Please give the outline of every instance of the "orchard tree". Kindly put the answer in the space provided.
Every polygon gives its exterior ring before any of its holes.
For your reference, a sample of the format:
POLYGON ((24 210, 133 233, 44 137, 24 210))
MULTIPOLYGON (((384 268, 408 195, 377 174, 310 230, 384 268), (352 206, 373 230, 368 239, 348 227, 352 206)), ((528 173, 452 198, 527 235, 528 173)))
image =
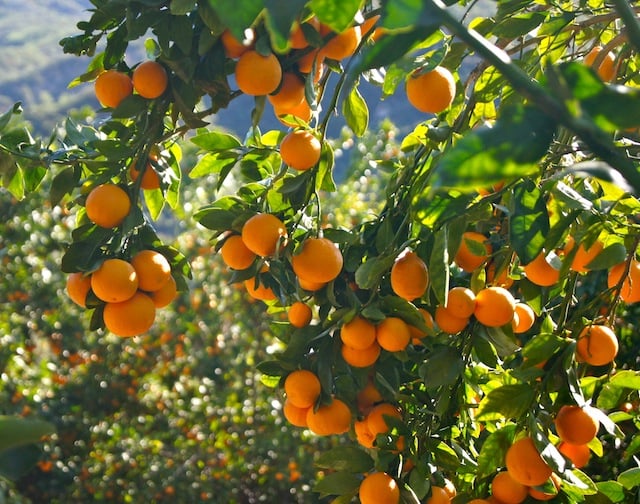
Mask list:
POLYGON ((625 0, 548 2, 496 1, 490 16, 469 20, 472 2, 324 0, 300 1, 92 0, 91 16, 77 25, 81 33, 62 40, 64 51, 91 57, 87 70, 74 83, 93 82, 104 118, 95 125, 66 121, 62 133, 44 141, 9 126, 18 104, 0 120, 3 183, 17 198, 36 189, 51 170, 51 201, 74 210, 78 219, 61 264, 70 298, 91 312, 91 328, 129 338, 148 332, 160 310, 185 288, 190 269, 182 251, 160 240, 153 223, 165 208, 180 210, 180 178, 216 176, 218 192, 194 216, 210 233, 230 272, 228 279, 265 304, 276 319, 285 310, 290 324, 272 329, 282 344, 271 360, 257 365, 263 380, 283 401, 283 414, 291 424, 321 436, 343 435, 352 441, 319 455, 315 463, 325 471, 314 490, 339 502, 404 503, 634 502, 640 495, 637 371, 634 303, 640 302, 638 129, 640 125, 640 23, 635 6, 625 0), (366 218, 349 220, 322 204, 341 188, 328 126, 341 115, 354 137, 367 134, 370 108, 360 89, 366 82, 380 87, 383 97, 402 93, 422 117, 396 148, 369 162, 358 175, 366 179, 371 169, 388 173, 378 199, 365 193, 359 204, 372 204, 366 218), (221 108, 245 115, 251 124, 243 140, 209 125, 221 108), (200 149, 196 166, 181 166, 180 140, 186 138, 200 149), (126 59, 129 44, 146 36, 147 60, 131 63, 126 59), (261 117, 273 112, 283 127, 262 132, 261 117), (255 97, 252 111, 235 106, 240 95, 255 97))

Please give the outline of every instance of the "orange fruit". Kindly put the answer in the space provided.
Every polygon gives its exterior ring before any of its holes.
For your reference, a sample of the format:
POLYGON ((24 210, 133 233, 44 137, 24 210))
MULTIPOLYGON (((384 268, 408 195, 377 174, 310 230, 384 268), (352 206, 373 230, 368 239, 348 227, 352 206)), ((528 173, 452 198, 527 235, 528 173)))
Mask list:
POLYGON ((253 263, 257 256, 245 245, 244 241, 240 235, 232 235, 227 238, 220 249, 223 262, 230 268, 238 270, 243 270, 249 268, 253 263))
POLYGON ((467 503, 469 504, 492 504, 489 500, 483 499, 472 499, 472 500, 467 503))
POLYGON ((408 100, 416 109, 422 112, 427 113, 437 114, 449 108, 453 102, 456 92, 456 85, 454 77, 448 69, 438 66, 432 70, 424 73, 415 72, 411 74, 406 82, 406 92, 408 100))
POLYGON ((263 301, 271 301, 276 299, 277 297, 272 288, 264 284, 262 280, 261 280, 254 277, 247 279, 243 282, 248 294, 253 298, 263 301))
POLYGON ((288 375, 284 383, 284 389, 288 400, 295 406, 302 408, 310 407, 314 405, 321 393, 321 385, 317 375, 308 370, 295 370, 288 375))
POLYGON ((268 95, 267 98, 274 107, 283 110, 294 108, 302 102, 305 98, 305 82, 296 74, 292 72, 286 72, 283 76, 282 81, 276 93, 268 95))
POLYGON ((505 504, 519 504, 527 498, 528 494, 528 487, 518 482, 512 478, 508 471, 502 471, 495 475, 492 481, 491 487, 492 493, 497 499, 505 504))
MULTIPOLYGON (((604 248, 604 244, 597 239, 587 250, 583 243, 580 244, 573 258, 570 269, 574 271, 584 273, 589 271, 587 265, 597 257, 601 253, 604 248)), ((567 250, 565 247, 565 253, 569 253, 573 247, 572 246, 567 250)))
POLYGON ((88 218, 97 225, 104 228, 112 228, 121 224, 130 212, 131 208, 131 201, 126 191, 114 184, 108 183, 97 186, 91 190, 86 199, 85 207, 88 218))
POLYGON ((460 245, 454 257, 455 263, 462 269, 467 272, 472 272, 482 265, 486 261, 488 256, 492 253, 492 248, 486 237, 480 233, 471 231, 463 233, 460 245), (474 254, 466 241, 476 242, 481 245, 484 245, 485 253, 478 255, 474 254))
MULTIPOLYGON (((309 42, 307 40, 301 23, 295 23, 290 35, 289 41, 292 49, 303 49, 309 46, 309 42)), ((317 32, 320 24, 317 18, 311 17, 302 24, 307 24, 314 28, 317 32)))
POLYGON ((535 259, 523 267, 524 273, 529 281, 539 286, 548 287, 557 283, 560 279, 560 271, 552 266, 548 261, 546 252, 543 250, 535 259))
POLYGON ((286 399, 283 406, 283 413, 288 422, 294 426, 306 428, 307 426, 307 422, 306 418, 310 407, 300 408, 296 406, 288 399, 286 399))
POLYGON ((291 127, 298 127, 301 125, 295 121, 300 120, 304 125, 311 120, 313 112, 305 98, 299 104, 294 107, 289 108, 279 107, 274 107, 274 113, 279 121, 286 126, 291 127), (293 118, 286 118, 287 115, 293 116, 293 118))
POLYGON ((356 437, 357 442, 361 445, 367 448, 374 448, 375 444, 375 438, 370 431, 368 427, 368 423, 366 418, 362 420, 356 420, 354 423, 354 430, 356 437))
POLYGON ((587 465, 589 461, 591 453, 587 444, 573 444, 565 442, 561 442, 558 446, 559 452, 569 459, 576 468, 580 469, 587 465))
POLYGON ((96 296, 105 302, 116 303, 130 299, 136 292, 138 288, 138 279, 136 271, 130 263, 121 259, 114 258, 105 260, 96 271, 91 274, 91 287, 96 296))
POLYGON ((533 498, 539 501, 548 501, 554 499, 557 495, 559 489, 562 483, 561 478, 554 473, 551 476, 552 483, 555 487, 556 491, 554 492, 547 492, 539 490, 533 487, 529 487, 529 495, 533 498))
POLYGON ((410 325, 408 327, 414 344, 419 343, 419 340, 433 333, 434 327, 434 320, 432 315, 426 309, 422 308, 418 308, 418 310, 422 315, 426 326, 428 330, 427 332, 421 330, 414 326, 410 325))
POLYGON ((384 349, 390 352, 396 352, 404 350, 410 342, 411 336, 408 325, 401 318, 395 317, 387 317, 376 326, 376 339, 379 345, 384 349))
POLYGON ((360 485, 358 494, 361 504, 399 504, 400 500, 400 489, 394 478, 383 472, 376 472, 366 476, 360 485))
POLYGON ((139 283, 138 288, 145 291, 152 292, 158 290, 164 286, 171 276, 171 267, 165 256, 158 252, 153 250, 142 250, 135 255, 131 260, 131 264, 135 268, 138 278, 139 283))
POLYGON ((323 435, 342 434, 348 431, 351 425, 351 412, 348 406, 344 402, 334 397, 332 401, 329 405, 321 405, 315 412, 313 407, 310 408, 307 415, 308 428, 314 433, 318 435, 323 435))
POLYGON ((542 485, 548 480, 552 473, 552 470, 542 458, 539 453, 531 437, 523 437, 514 442, 507 451, 505 459, 506 467, 511 477, 516 481, 523 485, 530 486, 542 485))
POLYGON ((147 294, 138 291, 130 298, 124 301, 114 303, 110 302, 105 305, 103 314, 103 318, 106 328, 111 332, 122 337, 129 337, 144 333, 150 329, 154 322, 156 309, 152 300, 147 294))
POLYGON ((159 289, 155 291, 149 293, 149 295, 155 304, 156 308, 162 308, 170 304, 177 296, 177 285, 175 280, 173 276, 169 276, 168 281, 159 289))
POLYGON ((376 328, 374 324, 357 314, 352 320, 342 325, 340 332, 340 338, 344 344, 356 350, 362 350, 371 346, 376 340, 376 328))
POLYGON ((279 61, 275 55, 271 54, 264 56, 254 50, 249 50, 241 55, 236 64, 235 73, 236 82, 240 90, 247 95, 260 96, 267 95, 274 92, 278 87, 282 78, 282 69, 279 61))
POLYGON ((270 256, 275 253, 279 243, 287 238, 287 231, 282 221, 272 214, 264 213, 259 213, 248 219, 244 224, 242 230, 242 239, 246 247, 255 254, 264 257, 270 256))
POLYGON ((301 288, 304 290, 313 292, 319 290, 326 285, 326 282, 313 282, 306 280, 302 278, 298 278, 298 282, 301 288))
POLYGON ((618 341, 616 336, 612 329, 607 326, 601 325, 594 325, 583 328, 577 340, 576 351, 579 360, 594 366, 601 366, 610 364, 615 358, 619 349, 618 341))
POLYGON ((138 65, 133 71, 132 78, 134 90, 141 96, 148 99, 154 99, 159 97, 166 91, 168 84, 168 76, 164 66, 157 62, 148 60, 138 65))
POLYGON ((400 420, 402 419, 402 415, 399 409, 395 406, 389 403, 380 403, 373 407, 367 416, 367 421, 369 430, 375 438, 379 434, 383 434, 389 432, 391 429, 385 417, 391 417, 400 420))
POLYGON ((554 421, 556 432, 562 441, 576 445, 581 445, 589 443, 597 434, 599 427, 599 422, 593 413, 593 408, 588 406, 582 407, 575 405, 563 405, 559 410, 554 421))
POLYGON ((378 360, 381 352, 381 347, 375 340, 370 346, 363 349, 356 349, 347 345, 342 345, 341 350, 341 354, 346 363, 357 368, 363 368, 371 366, 378 360))
POLYGON ((362 35, 367 35, 370 31, 374 31, 371 35, 373 38, 375 31, 375 26, 381 17, 380 15, 375 15, 368 18, 366 18, 360 26, 362 35))
POLYGON ((361 40, 362 36, 360 26, 353 26, 331 37, 322 48, 321 53, 324 57, 338 61, 351 56, 354 54, 361 40))
POLYGON ((468 318, 474 313, 476 304, 476 297, 474 292, 469 288, 458 286, 449 290, 447 300, 446 309, 452 316, 460 318, 468 318))
POLYGON ((509 275, 509 266, 503 267, 496 276, 496 266, 495 262, 491 261, 487 266, 486 271, 487 285, 494 285, 503 287, 509 289, 513 285, 514 281, 509 275))
POLYGON ((375 404, 381 402, 383 398, 379 391, 371 380, 369 380, 362 390, 359 391, 356 398, 357 402, 358 410, 363 414, 368 414, 369 412, 375 404))
POLYGON ((287 314, 288 319, 291 324, 295 327, 299 328, 306 327, 311 322, 313 314, 310 306, 305 303, 300 301, 295 301, 289 308, 287 314))
POLYGON ((312 133, 306 130, 294 130, 286 135, 281 142, 280 147, 280 152, 282 160, 285 164, 294 169, 300 171, 304 171, 309 169, 316 165, 320 159, 322 144, 312 133))
POLYGON ((477 320, 482 324, 488 327, 499 327, 511 322, 514 317, 516 303, 512 294, 506 289, 502 287, 493 286, 482 289, 476 294, 476 305, 474 313, 477 320))
POLYGON ((130 77, 126 74, 113 69, 101 73, 96 79, 94 87, 96 97, 101 104, 105 107, 115 108, 126 98, 132 94, 133 90, 133 84, 130 77))
POLYGON ((330 240, 326 238, 307 238, 302 244, 298 253, 294 254, 291 261, 293 270, 299 279, 316 283, 326 283, 332 281, 338 276, 342 269, 343 263, 343 258, 340 249, 330 240))
POLYGON ((220 37, 226 56, 233 59, 239 58, 241 56, 251 48, 251 44, 252 40, 248 40, 249 44, 245 45, 243 41, 238 40, 231 32, 231 31, 227 29, 222 32, 220 37))
POLYGON ((427 499, 426 504, 448 504, 452 501, 447 491, 443 487, 435 486, 431 486, 431 496, 427 499))
MULTIPOLYGON (((144 190, 152 190, 160 188, 160 179, 151 162, 148 162, 144 170, 140 184, 140 188, 144 190)), ((129 175, 132 181, 136 182, 141 172, 137 169, 135 161, 131 163, 129 170, 129 175)))
MULTIPOLYGON (((615 78, 616 70, 616 65, 615 56, 612 52, 607 52, 602 61, 595 70, 599 77, 605 82, 610 82, 615 78)), ((584 58, 584 64, 588 66, 592 67, 599 53, 604 49, 598 45, 593 47, 590 51, 584 58)))
POLYGON ((515 312, 512 324, 514 333, 518 334, 526 332, 532 327, 535 321, 535 313, 531 307, 525 303, 519 302, 515 306, 515 312))
POLYGON ((299 57, 297 61, 298 68, 301 73, 308 74, 314 71, 315 73, 314 78, 315 76, 314 82, 317 83, 322 75, 323 71, 325 56, 319 49, 315 49, 299 57))
POLYGON ((91 288, 91 277, 81 272, 74 272, 67 277, 66 286, 68 296, 73 302, 86 309, 86 298, 88 293, 91 288))
POLYGON ((626 263, 621 263, 612 267, 608 274, 608 287, 611 288, 617 287, 621 283, 619 295, 622 300, 627 303, 634 303, 640 301, 640 263, 636 259, 632 259, 629 263, 629 270, 623 281, 623 277, 626 267, 626 263))
POLYGON ((434 319, 436 324, 440 330, 448 334, 455 334, 462 331, 467 325, 469 321, 469 318, 460 318, 452 315, 448 309, 442 306, 437 306, 434 319))
POLYGON ((400 297, 409 301, 422 297, 427 289, 429 281, 428 269, 425 263, 415 252, 409 251, 400 255, 393 265, 391 269, 390 279, 393 292, 400 297))

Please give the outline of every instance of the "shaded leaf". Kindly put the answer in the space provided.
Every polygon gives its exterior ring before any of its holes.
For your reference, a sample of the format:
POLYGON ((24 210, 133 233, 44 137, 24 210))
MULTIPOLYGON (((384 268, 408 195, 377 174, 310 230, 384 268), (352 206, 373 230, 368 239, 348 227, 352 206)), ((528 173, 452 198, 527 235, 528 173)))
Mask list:
POLYGON ((362 136, 365 132, 367 128, 369 120, 369 113, 366 101, 359 92, 357 87, 355 85, 343 102, 342 110, 346 123, 356 136, 362 136))
POLYGON ((492 433, 487 437, 482 446, 478 458, 478 466, 477 473, 478 477, 483 477, 493 473, 499 467, 504 466, 504 458, 507 450, 513 443, 516 430, 516 425, 508 425, 492 433))
POLYGON ((509 230, 512 246, 523 264, 528 264, 536 258, 542 250, 545 240, 549 233, 550 227, 548 214, 545 201, 542 192, 533 182, 526 181, 514 186, 511 214, 509 222, 509 230))
POLYGON ((34 419, 27 419, 19 417, 7 416, 0 416, 0 451, 22 445, 39 442, 45 436, 55 433, 55 427, 50 423, 42 420, 34 419))
POLYGON ((331 495, 340 495, 352 493, 355 493, 359 487, 362 479, 361 476, 348 472, 334 472, 326 475, 315 484, 314 491, 318 493, 323 497, 331 495))
POLYGON ((368 453, 355 446, 338 446, 321 454, 314 464, 323 469, 329 469, 337 471, 346 471, 354 473, 364 473, 370 471, 374 466, 374 461, 368 453))
POLYGON ((454 348, 447 346, 439 346, 434 349, 420 368, 420 374, 424 381, 427 387, 432 388, 454 384, 459 378, 464 370, 464 362, 459 352, 454 348))
POLYGON ((507 384, 492 390, 483 398, 479 405, 476 417, 482 419, 489 420, 505 418, 510 419, 510 418, 517 419, 526 413, 531 406, 532 402, 535 397, 535 390, 527 384, 507 384))

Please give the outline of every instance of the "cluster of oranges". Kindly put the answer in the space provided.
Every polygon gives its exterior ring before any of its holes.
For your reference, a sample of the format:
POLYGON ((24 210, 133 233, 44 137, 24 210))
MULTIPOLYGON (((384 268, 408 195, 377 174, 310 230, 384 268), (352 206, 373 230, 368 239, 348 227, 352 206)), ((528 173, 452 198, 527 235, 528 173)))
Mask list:
POLYGON ((104 107, 115 108, 126 98, 130 96, 135 92, 142 97, 148 99, 155 99, 160 97, 168 87, 168 74, 164 67, 159 62, 148 60, 137 65, 131 75, 116 69, 109 69, 99 74, 95 81, 94 86, 96 97, 104 107))

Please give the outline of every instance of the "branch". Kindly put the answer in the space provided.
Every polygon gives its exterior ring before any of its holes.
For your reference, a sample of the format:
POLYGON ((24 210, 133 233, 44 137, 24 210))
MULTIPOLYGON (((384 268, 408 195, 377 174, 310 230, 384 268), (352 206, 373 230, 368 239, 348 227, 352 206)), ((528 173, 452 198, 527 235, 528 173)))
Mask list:
POLYGON ((640 52, 640 23, 633 8, 631 6, 631 2, 628 0, 612 0, 616 10, 625 24, 627 31, 629 40, 635 47, 640 52))

